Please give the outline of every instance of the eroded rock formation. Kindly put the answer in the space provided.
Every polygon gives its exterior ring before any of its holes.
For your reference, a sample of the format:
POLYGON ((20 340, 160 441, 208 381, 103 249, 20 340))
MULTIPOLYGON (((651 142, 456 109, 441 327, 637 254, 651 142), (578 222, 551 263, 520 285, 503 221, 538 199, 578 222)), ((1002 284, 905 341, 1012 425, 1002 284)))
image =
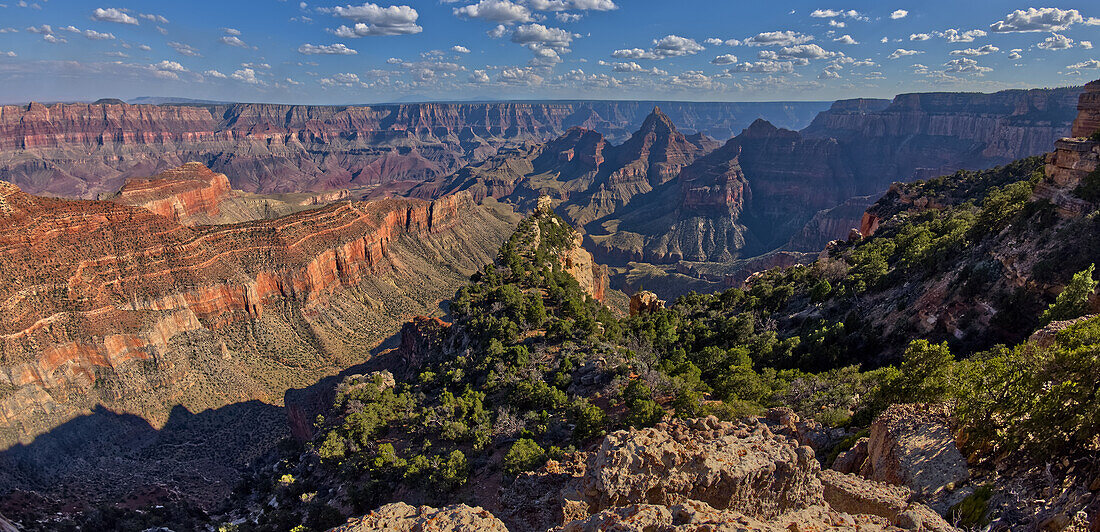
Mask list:
POLYGON ((827 530, 834 529, 895 530, 901 528, 943 531, 955 530, 934 511, 912 500, 909 491, 834 472, 822 472, 812 449, 771 431, 766 424, 721 422, 712 418, 665 422, 653 428, 615 432, 607 436, 595 452, 573 454, 561 462, 551 461, 539 472, 522 475, 502 493, 502 519, 513 530, 553 530, 572 531, 621 530, 679 531, 716 529, 747 530, 827 530))
POLYGON ((406 200, 342 203, 272 220, 225 226, 188 227, 144 209, 107 202, 62 200, 32 196, 0 181, 0 388, 0 447, 31 438, 99 405, 138 415, 159 426, 173 405, 181 404, 196 411, 250 398, 278 404, 286 387, 305 384, 364 359, 372 345, 397 330, 404 314, 429 312, 475 269, 490 260, 511 227, 475 205, 469 195, 450 196, 433 202, 406 200))
POLYGON ((503 523, 488 512, 479 507, 471 507, 464 504, 454 505, 439 509, 426 506, 415 507, 399 502, 386 505, 365 516, 350 520, 345 525, 332 529, 332 532, 468 532, 476 531, 495 532, 509 532, 503 523))

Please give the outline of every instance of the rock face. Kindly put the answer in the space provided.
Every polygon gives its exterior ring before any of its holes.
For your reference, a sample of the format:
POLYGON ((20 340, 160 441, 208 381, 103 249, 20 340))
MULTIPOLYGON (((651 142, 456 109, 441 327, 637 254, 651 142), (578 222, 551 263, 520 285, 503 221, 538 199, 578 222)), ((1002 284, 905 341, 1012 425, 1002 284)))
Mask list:
POLYGON ((488 532, 509 532, 503 523, 488 512, 479 507, 471 507, 464 504, 455 505, 440 509, 425 506, 415 507, 399 502, 386 505, 365 516, 350 520, 345 525, 331 529, 334 532, 461 532, 483 531, 488 532))
POLYGON ((1073 124, 1071 135, 1073 137, 1088 137, 1100 131, 1100 80, 1096 80, 1085 85, 1084 91, 1079 98, 1078 103, 1078 114, 1073 124))
POLYGON ((713 418, 660 423, 655 428, 615 432, 607 436, 596 452, 571 454, 562 462, 549 462, 541 471, 521 476, 502 493, 502 518, 512 530, 544 530, 581 531, 614 530, 664 531, 685 530, 780 530, 835 529, 896 530, 896 526, 912 529, 949 531, 954 529, 929 508, 909 500, 908 491, 833 472, 822 472, 812 449, 773 432, 764 423, 723 423, 713 418))
POLYGON ((957 448, 951 427, 949 408, 944 405, 922 404, 892 405, 872 423, 869 439, 859 441, 854 448, 838 457, 833 467, 839 471, 858 474, 867 479, 905 487, 911 490, 914 497, 943 513, 961 497, 951 492, 954 485, 964 483, 969 477, 966 461, 957 448))
POLYGON ((659 299, 655 293, 643 290, 632 295, 629 302, 629 312, 631 317, 646 313, 650 313, 665 307, 665 302, 659 299))
POLYGON ((1088 137, 1100 129, 1100 79, 1085 85, 1085 91, 1080 96, 1078 106, 1079 111, 1073 126, 1072 136, 1055 141, 1055 151, 1048 155, 1044 178, 1035 189, 1034 197, 1048 200, 1055 204, 1063 216, 1071 217, 1081 215, 1091 211, 1090 204, 1074 195, 1074 191, 1089 174, 1100 168, 1100 142, 1088 137))
MULTIPOLYGON (((483 160, 505 143, 550 140, 573 126, 584 126, 622 140, 642 121, 654 102, 585 102, 461 104, 418 104, 356 107, 253 104, 213 105, 131 105, 109 101, 95 104, 0 106, 0 175, 31 193, 90 199, 117 191, 128 177, 144 177, 194 160, 229 176, 234 189, 260 193, 315 191, 403 181, 421 181, 453 172, 467 163, 483 160)), ((694 131, 727 137, 760 115, 792 127, 801 127, 825 106, 821 103, 703 104, 672 102, 662 104, 681 125, 694 131)))
POLYGON ((220 214, 219 205, 232 194, 229 181, 226 175, 213 172, 201 163, 191 162, 177 168, 169 170, 148 179, 131 179, 120 189, 114 201, 121 204, 141 207, 178 222, 186 223, 198 216, 215 217, 220 214))
MULTIPOLYGON (((0 181, 0 450, 10 448, 102 406, 120 414, 130 414, 161 428, 177 404, 194 413, 250 400, 279 405, 287 388, 306 385, 366 359, 372 347, 397 330, 406 315, 430 313, 478 268, 489 261, 512 227, 474 204, 469 195, 451 196, 434 201, 390 200, 332 205, 273 220, 225 226, 188 227, 144 209, 108 202, 40 198, 0 181)), ((41 482, 77 482, 42 472, 41 482)), ((0 474, 0 490, 11 488, 7 474, 0 474)))

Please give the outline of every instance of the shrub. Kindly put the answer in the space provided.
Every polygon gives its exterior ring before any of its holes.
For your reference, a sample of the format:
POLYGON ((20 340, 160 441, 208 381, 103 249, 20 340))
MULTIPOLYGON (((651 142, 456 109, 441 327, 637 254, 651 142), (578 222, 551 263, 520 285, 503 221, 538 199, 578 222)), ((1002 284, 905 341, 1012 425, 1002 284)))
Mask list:
POLYGON ((1093 279, 1095 264, 1091 264, 1088 268, 1075 274, 1070 282, 1043 314, 1040 321, 1044 324, 1048 324, 1052 322, 1072 319, 1088 314, 1088 298, 1094 291, 1099 283, 1093 279))
POLYGON ((514 443, 504 458, 503 467, 506 474, 515 476, 523 472, 535 470, 543 465, 547 459, 545 451, 533 440, 526 438, 521 438, 514 443))

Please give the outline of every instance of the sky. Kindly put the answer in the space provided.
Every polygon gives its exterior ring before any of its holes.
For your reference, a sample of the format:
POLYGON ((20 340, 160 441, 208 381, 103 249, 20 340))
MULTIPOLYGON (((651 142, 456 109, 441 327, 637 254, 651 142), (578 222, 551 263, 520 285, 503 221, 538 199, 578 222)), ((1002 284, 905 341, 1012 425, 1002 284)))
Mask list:
POLYGON ((897 93, 924 91, 995 91, 1000 89, 1078 85, 1100 77, 1100 6, 1095 0, 1046 4, 993 1, 924 1, 920 2, 812 0, 795 2, 723 0, 440 0, 352 3, 285 0, 154 1, 0 0, 0 103, 46 102, 165 96, 224 101, 335 104, 428 101, 556 99, 606 99, 724 101, 831 100, 856 97, 891 97, 897 93))

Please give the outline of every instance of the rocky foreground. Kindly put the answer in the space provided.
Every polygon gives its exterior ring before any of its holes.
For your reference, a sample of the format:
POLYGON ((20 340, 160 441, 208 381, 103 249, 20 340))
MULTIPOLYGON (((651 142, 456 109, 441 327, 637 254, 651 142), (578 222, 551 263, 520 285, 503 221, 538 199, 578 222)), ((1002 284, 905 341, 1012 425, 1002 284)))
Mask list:
POLYGON ((898 530, 955 531, 936 511, 918 502, 917 495, 910 489, 821 468, 812 447, 800 444, 794 416, 787 415, 779 421, 722 422, 714 417, 671 421, 647 429, 618 431, 607 436, 594 451, 573 453, 561 461, 552 461, 537 472, 524 474, 501 491, 501 507, 495 515, 481 508, 459 505, 438 509, 393 503, 335 529, 343 532, 385 530, 549 530, 575 532, 604 531, 717 531, 898 530))

